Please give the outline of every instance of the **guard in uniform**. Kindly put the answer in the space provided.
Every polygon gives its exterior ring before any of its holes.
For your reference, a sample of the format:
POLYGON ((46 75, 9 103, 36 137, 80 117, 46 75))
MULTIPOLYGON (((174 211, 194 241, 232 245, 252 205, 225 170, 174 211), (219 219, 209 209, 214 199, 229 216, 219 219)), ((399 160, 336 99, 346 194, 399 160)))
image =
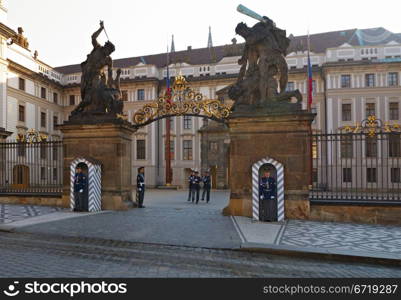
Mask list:
POLYGON ((192 193, 191 191, 192 197, 192 204, 195 200, 195 193, 196 195, 196 203, 197 205, 199 201, 200 187, 200 183, 202 179, 201 178, 198 171, 195 171, 192 182, 192 193))
POLYGON ((276 181, 272 176, 271 178, 270 172, 266 171, 263 176, 260 180, 259 192, 260 198, 260 217, 262 221, 277 221, 277 210, 276 187, 276 181))
POLYGON ((145 208, 145 206, 143 205, 145 190, 145 177, 144 171, 145 171, 144 167, 140 167, 139 169, 138 167, 137 184, 137 199, 138 207, 141 208, 145 208))
POLYGON ((203 183, 203 187, 202 200, 203 202, 205 199, 205 193, 206 195, 206 202, 209 203, 210 199, 211 181, 210 175, 209 172, 205 172, 205 174, 202 179, 203 183))
POLYGON ((87 177, 82 172, 82 168, 78 166, 76 169, 76 171, 74 179, 74 194, 75 204, 74 211, 84 211, 84 209, 85 203, 84 205, 87 183, 87 177))
POLYGON ((192 182, 194 178, 195 175, 194 170, 191 169, 191 173, 189 177, 188 176, 189 187, 188 198, 188 202, 191 201, 192 189, 192 182))

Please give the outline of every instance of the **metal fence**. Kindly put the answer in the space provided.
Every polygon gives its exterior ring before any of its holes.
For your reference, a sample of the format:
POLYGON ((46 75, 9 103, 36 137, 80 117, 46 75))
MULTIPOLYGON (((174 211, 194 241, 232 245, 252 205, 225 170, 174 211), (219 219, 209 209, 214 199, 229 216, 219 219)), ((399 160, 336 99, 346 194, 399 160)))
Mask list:
POLYGON ((312 136, 313 162, 313 188, 310 194, 310 202, 318 202, 333 203, 337 202, 350 203, 401 204, 401 133, 385 132, 374 133, 359 132, 361 133, 348 133, 316 134, 312 136))
POLYGON ((51 195, 56 194, 58 195, 62 193, 63 178, 63 152, 62 141, 22 142, 14 141, 10 141, 5 143, 0 143, 0 194, 30 194, 51 195))

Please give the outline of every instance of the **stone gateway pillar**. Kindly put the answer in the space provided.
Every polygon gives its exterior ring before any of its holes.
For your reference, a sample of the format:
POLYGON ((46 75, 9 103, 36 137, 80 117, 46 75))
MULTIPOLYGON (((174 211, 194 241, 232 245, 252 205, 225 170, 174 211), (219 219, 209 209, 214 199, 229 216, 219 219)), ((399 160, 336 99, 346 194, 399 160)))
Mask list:
MULTIPOLYGON (((228 88, 228 96, 234 101, 233 112, 228 120, 230 140, 230 184, 231 192, 229 204, 223 211, 224 214, 252 217, 258 216, 258 201, 252 202, 252 191, 257 191, 257 187, 252 187, 252 182, 258 182, 257 177, 252 181, 252 166, 267 158, 278 163, 285 176, 279 181, 284 184, 284 217, 283 214, 282 185, 280 189, 278 204, 279 221, 284 218, 305 219, 309 218, 310 213, 309 202, 309 188, 312 170, 311 143, 311 124, 314 119, 315 115, 302 109, 302 93, 298 90, 287 90, 288 78, 288 67, 285 59, 290 45, 290 40, 286 35, 286 31, 277 27, 271 18, 261 16, 243 6, 239 6, 238 11, 255 18, 260 22, 249 28, 243 21, 236 26, 235 33, 245 38, 245 47, 241 58, 238 62, 241 66, 237 81, 228 88)), ((308 103, 313 99, 309 96, 308 103)))
POLYGON ((307 219, 310 213, 308 196, 311 172, 311 148, 310 140, 311 124, 314 119, 315 114, 300 110, 298 111, 276 113, 240 112, 234 113, 228 121, 229 132, 231 141, 230 148, 230 184, 231 192, 228 206, 223 210, 223 214, 252 217, 252 165, 268 156, 284 165, 284 200, 285 218, 300 219, 307 219))
POLYGON ((81 83, 81 102, 71 113, 68 120, 62 125, 56 126, 63 132, 64 154, 63 206, 70 207, 70 172, 69 167, 72 161, 79 157, 97 160, 101 165, 101 208, 108 210, 124 210, 132 205, 131 193, 132 173, 132 153, 131 149, 132 135, 138 130, 125 120, 120 82, 121 69, 116 70, 117 75, 113 79, 113 62, 110 55, 115 51, 115 46, 109 40, 102 46, 98 43, 97 38, 104 29, 104 22, 101 20, 99 29, 91 35, 91 41, 94 48, 81 65, 82 72, 81 83), (107 67, 108 74, 107 79, 103 69, 107 67))
POLYGON ((85 157, 95 159, 101 163, 102 193, 102 210, 124 210, 129 208, 132 204, 131 194, 132 188, 132 156, 131 154, 132 134, 137 130, 128 124, 115 122, 117 123, 89 124, 67 124, 59 126, 63 134, 64 152, 63 206, 70 207, 70 166, 72 161, 78 157, 85 157))

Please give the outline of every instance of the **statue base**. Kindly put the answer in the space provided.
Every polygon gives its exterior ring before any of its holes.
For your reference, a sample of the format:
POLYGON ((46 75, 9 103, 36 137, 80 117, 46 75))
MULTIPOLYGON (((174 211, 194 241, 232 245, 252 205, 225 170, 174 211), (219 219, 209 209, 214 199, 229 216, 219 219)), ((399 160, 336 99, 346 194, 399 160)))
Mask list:
POLYGON ((294 103, 286 101, 269 101, 267 105, 253 105, 239 104, 235 104, 232 110, 233 112, 231 116, 232 118, 239 117, 242 115, 247 116, 250 114, 263 116, 275 114, 301 113, 303 112, 302 107, 302 103, 294 103))
POLYGON ((310 214, 308 195, 311 175, 311 146, 309 136, 311 132, 311 124, 316 115, 302 110, 298 110, 299 106, 293 105, 294 111, 290 112, 279 109, 281 103, 275 108, 268 107, 267 109, 246 111, 238 109, 229 117, 228 124, 231 144, 229 160, 230 164, 229 170, 231 194, 228 206, 223 210, 223 214, 252 217, 252 166, 263 159, 271 158, 284 165, 284 194, 285 218, 302 219, 308 219, 310 214))
POLYGON ((78 124, 83 125, 88 124, 92 125, 99 124, 104 124, 109 123, 116 124, 125 125, 129 126, 130 123, 122 118, 118 118, 116 114, 115 113, 111 113, 92 111, 87 111, 89 112, 83 111, 85 112, 81 112, 74 114, 73 114, 68 118, 70 119, 63 124, 70 125, 78 124))
POLYGON ((136 130, 130 125, 126 125, 123 120, 116 120, 112 123, 90 124, 75 124, 71 122, 58 126, 63 133, 64 153, 64 161, 63 206, 68 207, 70 200, 70 165, 72 161, 78 157, 91 158, 98 160, 102 163, 101 185, 102 193, 102 210, 125 210, 133 206, 132 192, 133 188, 132 183, 132 158, 131 153, 132 135, 136 130))

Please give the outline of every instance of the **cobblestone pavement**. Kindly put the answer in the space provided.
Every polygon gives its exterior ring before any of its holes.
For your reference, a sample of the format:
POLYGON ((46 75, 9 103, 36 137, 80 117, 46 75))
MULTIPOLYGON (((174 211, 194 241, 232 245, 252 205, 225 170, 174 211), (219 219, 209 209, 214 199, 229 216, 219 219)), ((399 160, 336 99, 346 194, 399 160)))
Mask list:
POLYGON ((44 215, 63 210, 60 208, 43 206, 23 205, 0 204, 0 224, 7 224, 25 219, 44 215))
POLYGON ((401 268, 355 263, 338 263, 305 259, 290 258, 265 254, 191 247, 182 247, 85 238, 59 237, 46 235, 13 233, 0 232, 0 277, 106 277, 224 277, 357 277, 401 277, 401 268))
POLYGON ((149 190, 145 195, 145 209, 134 209, 127 211, 116 211, 99 214, 84 216, 80 218, 68 219, 28 226, 17 229, 21 232, 61 235, 75 237, 86 237, 150 243, 158 243, 172 245, 217 248, 240 248, 241 241, 230 218, 222 215, 222 210, 228 202, 228 192, 224 191, 212 192, 212 198, 210 204, 200 201, 198 205, 187 201, 188 191, 181 191, 149 190))
POLYGON ((386 253, 401 254, 401 226, 395 226, 373 225, 348 223, 316 222, 308 221, 290 220, 285 224, 283 233, 278 244, 302 247, 319 248, 329 248, 343 250, 348 250, 370 252, 381 252, 386 253))

